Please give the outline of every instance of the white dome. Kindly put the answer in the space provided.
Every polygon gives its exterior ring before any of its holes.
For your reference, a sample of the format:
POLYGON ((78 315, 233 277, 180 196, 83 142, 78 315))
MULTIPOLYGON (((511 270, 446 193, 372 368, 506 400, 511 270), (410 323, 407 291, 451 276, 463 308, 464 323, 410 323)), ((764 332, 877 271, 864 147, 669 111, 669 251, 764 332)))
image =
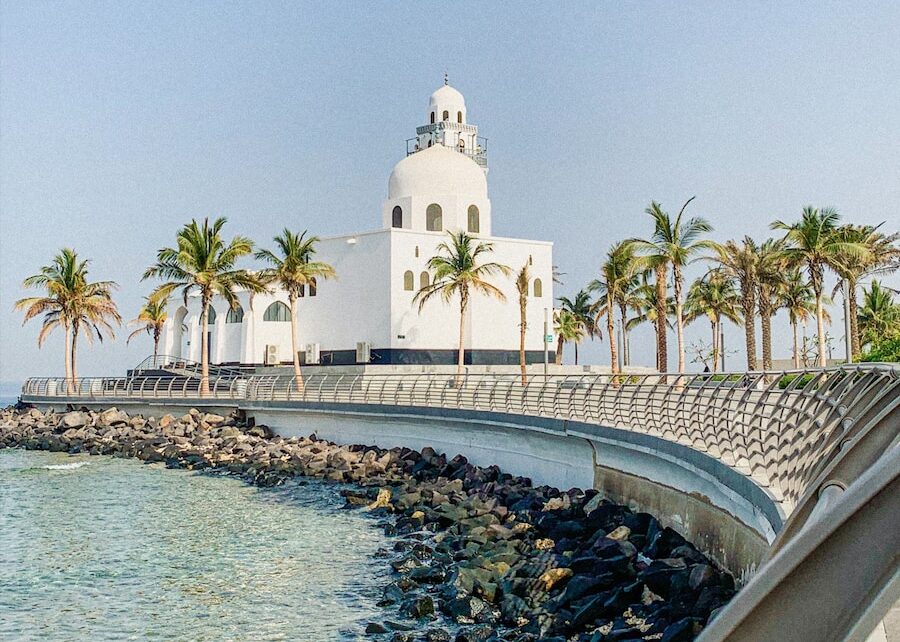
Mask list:
POLYGON ((487 197, 487 183, 485 174, 479 165, 465 155, 442 145, 436 145, 421 151, 411 154, 399 162, 394 168, 390 176, 388 198, 394 199, 412 196, 434 197, 449 194, 476 199, 487 197))
POLYGON ((448 85, 443 85, 431 94, 429 102, 429 107, 440 105, 454 105, 464 107, 465 103, 463 95, 456 89, 448 85))

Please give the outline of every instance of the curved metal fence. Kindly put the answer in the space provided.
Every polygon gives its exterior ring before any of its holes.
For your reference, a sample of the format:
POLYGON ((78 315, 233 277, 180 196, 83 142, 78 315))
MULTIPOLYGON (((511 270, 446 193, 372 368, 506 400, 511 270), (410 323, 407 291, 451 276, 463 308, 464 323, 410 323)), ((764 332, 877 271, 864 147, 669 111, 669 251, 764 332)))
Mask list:
POLYGON ((771 493, 789 515, 819 471, 825 466, 857 422, 900 403, 900 367, 883 364, 857 364, 821 370, 724 374, 554 375, 528 375, 524 385, 520 375, 469 374, 459 378, 452 374, 316 374, 301 378, 265 375, 209 377, 209 393, 201 393, 201 380, 195 377, 136 376, 121 378, 82 378, 69 383, 63 378, 33 378, 24 383, 23 398, 27 401, 54 399, 110 401, 117 399, 190 400, 191 404, 229 401, 245 407, 259 401, 300 403, 308 402, 462 409, 564 419, 644 433, 685 445, 719 459, 747 476, 771 493))

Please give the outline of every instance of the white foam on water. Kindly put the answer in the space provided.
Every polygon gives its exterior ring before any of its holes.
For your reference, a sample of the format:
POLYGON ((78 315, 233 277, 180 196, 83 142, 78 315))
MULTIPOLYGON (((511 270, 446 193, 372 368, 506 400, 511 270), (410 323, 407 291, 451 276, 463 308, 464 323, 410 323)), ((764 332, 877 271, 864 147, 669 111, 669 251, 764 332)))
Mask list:
POLYGON ((73 462, 73 463, 54 465, 47 465, 42 467, 43 469, 50 470, 67 470, 76 469, 89 464, 89 462, 73 462))

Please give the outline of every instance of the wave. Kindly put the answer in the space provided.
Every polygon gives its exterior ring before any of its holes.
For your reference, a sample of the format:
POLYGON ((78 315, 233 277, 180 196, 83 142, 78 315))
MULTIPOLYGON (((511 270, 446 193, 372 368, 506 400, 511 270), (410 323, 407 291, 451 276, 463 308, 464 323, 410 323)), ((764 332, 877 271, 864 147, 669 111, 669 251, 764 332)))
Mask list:
POLYGON ((51 465, 42 466, 41 469, 52 470, 67 470, 76 469, 89 464, 89 462, 74 462, 65 464, 51 465))

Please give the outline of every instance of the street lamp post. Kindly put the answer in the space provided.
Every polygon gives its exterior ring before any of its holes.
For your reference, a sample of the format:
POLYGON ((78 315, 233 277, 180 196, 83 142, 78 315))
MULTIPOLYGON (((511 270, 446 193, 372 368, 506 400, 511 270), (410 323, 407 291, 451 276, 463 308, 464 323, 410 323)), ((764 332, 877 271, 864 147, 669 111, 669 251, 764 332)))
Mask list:
POLYGON ((543 335, 544 357, 544 372, 545 378, 548 374, 549 362, 549 343, 548 339, 549 333, 549 309, 545 307, 544 310, 543 335))

